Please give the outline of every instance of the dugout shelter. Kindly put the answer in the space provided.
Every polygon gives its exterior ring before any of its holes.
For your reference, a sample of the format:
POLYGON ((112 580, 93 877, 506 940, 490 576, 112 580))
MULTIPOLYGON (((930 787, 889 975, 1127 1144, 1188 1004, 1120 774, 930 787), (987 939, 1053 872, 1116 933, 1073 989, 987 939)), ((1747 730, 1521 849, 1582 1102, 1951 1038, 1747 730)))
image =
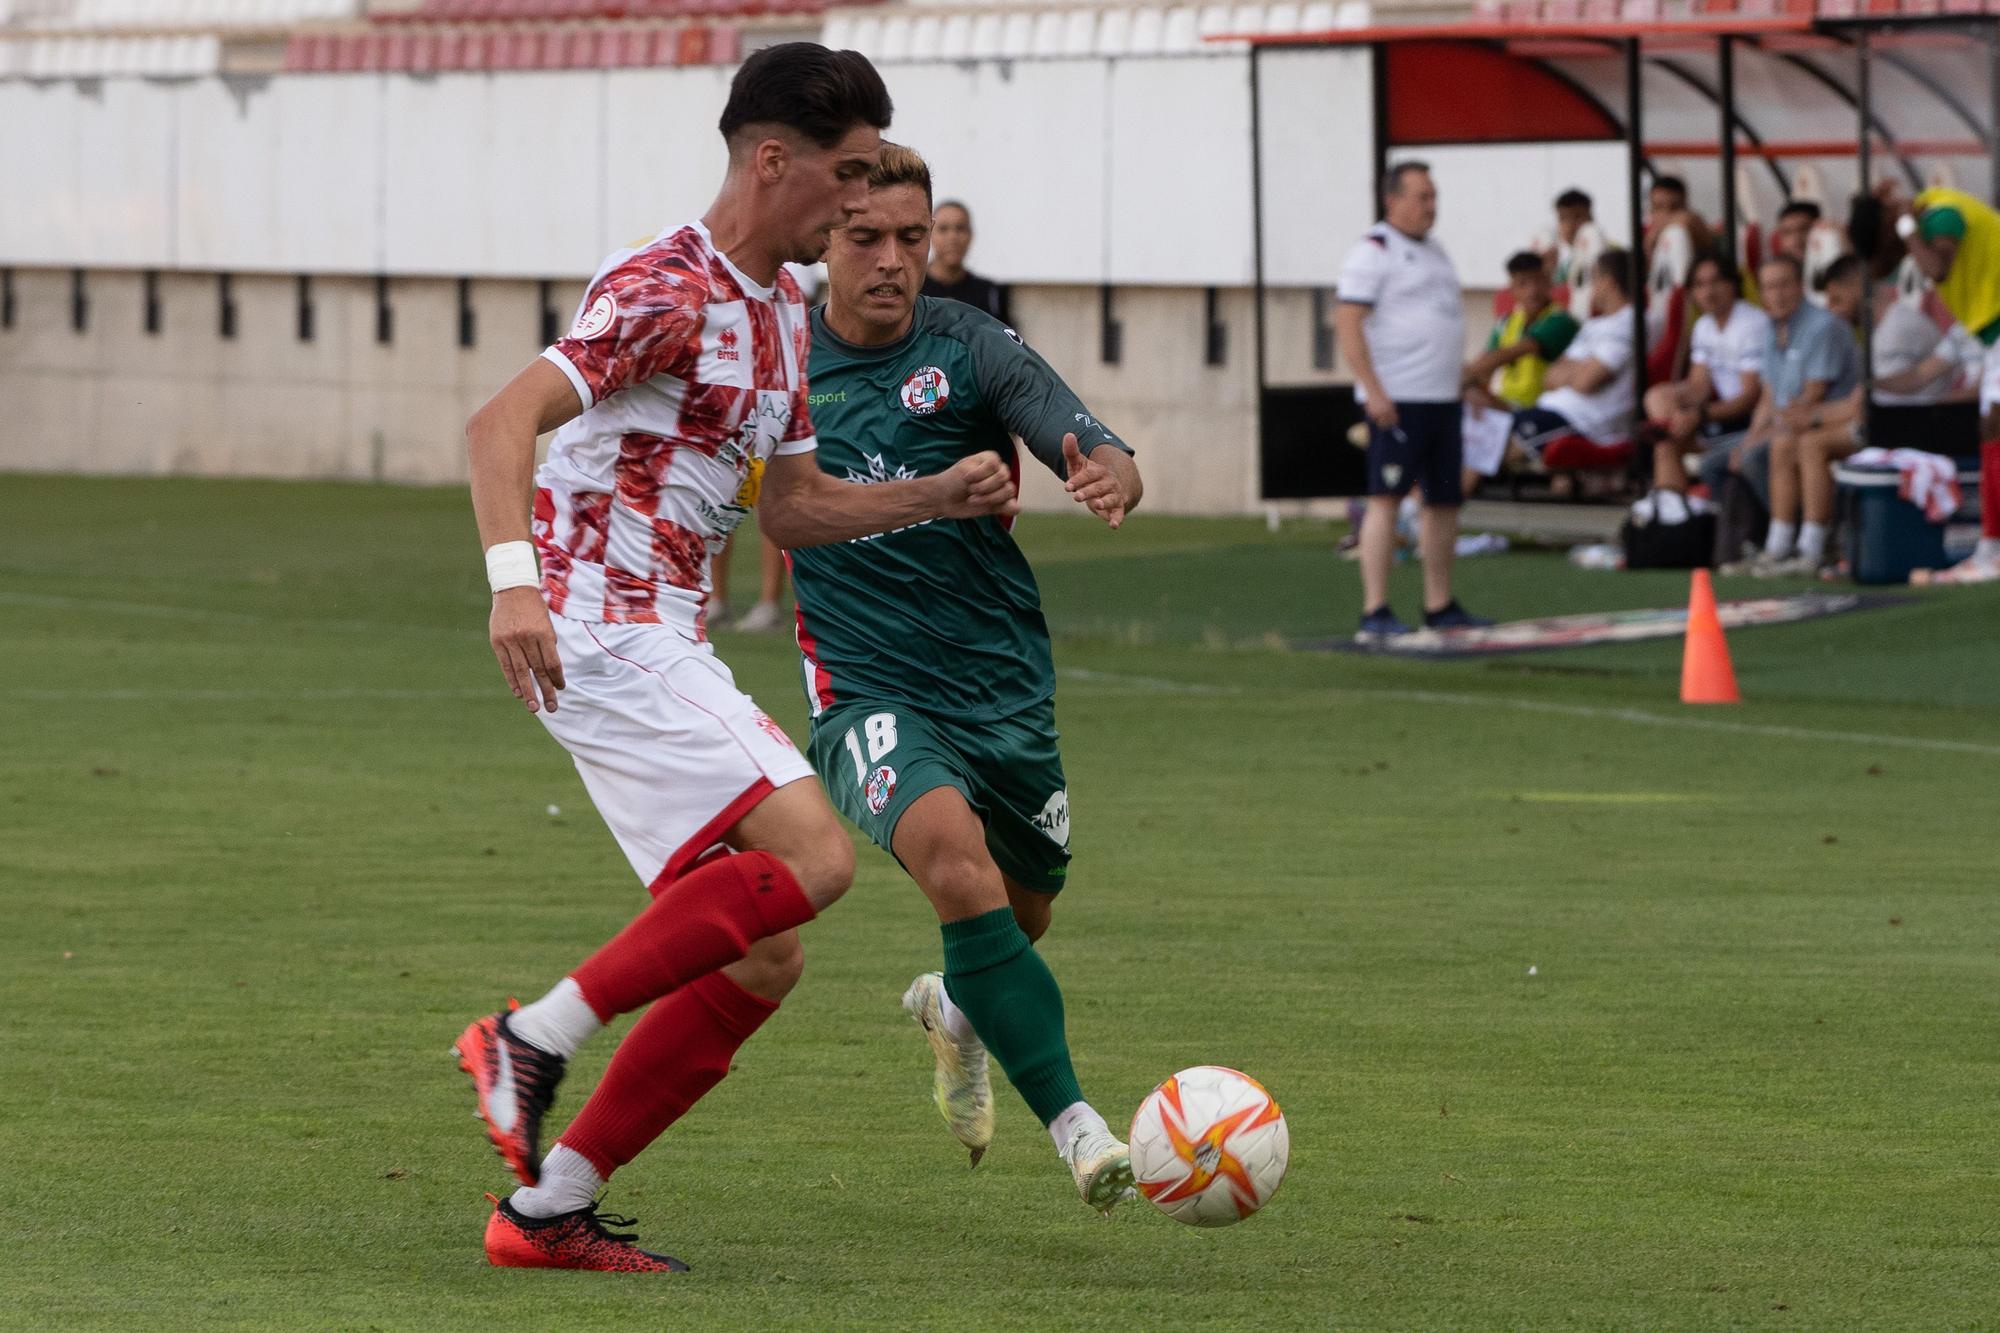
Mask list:
MULTIPOLYGON (((1816 182, 1826 217, 1845 219, 1851 197, 1888 178, 1908 193, 1945 183, 1986 198, 2000 198, 2000 0, 1543 0, 1509 1, 1456 24, 1387 26, 1238 37, 1250 48, 1254 330, 1260 459, 1267 501, 1358 492, 1361 456, 1338 442, 1357 415, 1350 387, 1297 383, 1268 354, 1271 299, 1314 273, 1321 284, 1352 237, 1306 235, 1320 193, 1354 187, 1314 170, 1316 130, 1272 120, 1271 88, 1295 99, 1293 85, 1312 74, 1299 55, 1340 49, 1365 55, 1373 101, 1366 117, 1375 191, 1394 161, 1419 157, 1433 161, 1446 208, 1481 214, 1535 186, 1507 174, 1520 157, 1483 150, 1594 145, 1623 154, 1623 223, 1606 227, 1621 245, 1638 235, 1649 179, 1665 173, 1685 177, 1694 209, 1713 220, 1723 250, 1746 264, 1761 257, 1765 229, 1805 182, 1816 182)), ((1642 273, 1632 310, 1641 347, 1647 346, 1647 281, 1642 273)), ((1468 287, 1492 286, 1495 277, 1455 254, 1468 287)), ((1330 327, 1333 292, 1314 285, 1314 309, 1330 327)), ((1521 247, 1526 234, 1490 237, 1500 252, 1521 247)), ((1319 330, 1324 361, 1334 359, 1329 327, 1319 330)), ((1873 313, 1864 306, 1864 367, 1873 313)), ((1637 364, 1643 396, 1649 357, 1637 364)))

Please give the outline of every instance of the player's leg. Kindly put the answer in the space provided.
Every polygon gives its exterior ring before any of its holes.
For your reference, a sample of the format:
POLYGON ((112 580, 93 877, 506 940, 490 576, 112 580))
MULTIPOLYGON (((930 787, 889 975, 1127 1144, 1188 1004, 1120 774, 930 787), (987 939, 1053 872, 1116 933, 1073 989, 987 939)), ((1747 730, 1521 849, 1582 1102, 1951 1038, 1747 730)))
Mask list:
POLYGON ((1770 504, 1771 521, 1762 558, 1769 563, 1792 558, 1797 537, 1800 506, 1800 486, 1799 482, 1800 450, 1799 435, 1783 430, 1773 439, 1769 452, 1770 504))
POLYGON ((1798 461, 1802 519, 1798 539, 1798 556, 1810 569, 1815 569, 1823 562, 1834 516, 1836 493, 1832 467, 1835 461, 1849 456, 1859 448, 1850 427, 1840 426, 1809 431, 1800 437, 1798 461))
POLYGON ((903 813, 893 834, 893 850, 926 894, 939 918, 945 961, 942 990, 1046 1128, 1073 1173, 1085 1202, 1101 1210, 1115 1205, 1131 1183, 1129 1153, 1081 1093, 1068 1046, 1060 987, 1015 916, 1001 872, 986 848, 986 828, 958 789, 946 786, 923 793, 903 813))
POLYGON ((1408 626, 1397 620, 1389 607, 1389 579, 1395 556, 1397 514, 1400 501, 1417 481, 1409 462, 1408 437, 1402 425, 1385 430, 1370 423, 1367 453, 1368 497, 1361 528, 1359 545, 1363 600, 1360 634, 1374 639, 1408 632, 1408 626))
POLYGON ((1453 580, 1464 490, 1463 413, 1457 403, 1425 404, 1413 410, 1418 477, 1426 499, 1419 533, 1425 591, 1425 627, 1432 629, 1467 629, 1484 627, 1492 623, 1469 613, 1454 599, 1453 580))
POLYGON ((530 1006, 474 1022, 455 1049, 475 1086, 491 1140, 523 1183, 534 1184, 540 1168, 539 1130, 570 1055, 605 1023, 744 959, 760 939, 788 934, 838 897, 852 879, 852 851, 801 755, 732 681, 725 667, 657 626, 588 626, 557 620, 559 644, 570 680, 563 709, 542 719, 572 755, 594 801, 637 873, 651 880, 654 901, 628 926, 530 1006), (734 840, 712 855, 725 834, 734 840))

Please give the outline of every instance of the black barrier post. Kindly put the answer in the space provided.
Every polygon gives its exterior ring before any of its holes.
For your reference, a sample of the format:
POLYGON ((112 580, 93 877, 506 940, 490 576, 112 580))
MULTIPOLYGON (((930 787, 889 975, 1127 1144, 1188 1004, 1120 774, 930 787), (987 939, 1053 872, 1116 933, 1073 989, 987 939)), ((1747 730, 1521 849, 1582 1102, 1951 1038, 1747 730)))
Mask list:
POLYGON ((1720 115, 1720 153, 1723 219, 1722 253, 1733 262, 1738 262, 1739 206, 1736 184, 1736 134, 1734 68, 1734 37, 1725 33, 1718 40, 1718 103, 1720 115))
POLYGON ((1627 38, 1624 43, 1627 136, 1628 140, 1628 203, 1631 213, 1630 271, 1627 280, 1631 288, 1633 317, 1635 328, 1634 356, 1635 402, 1642 402, 1647 389, 1647 360, 1648 348, 1646 309, 1649 279, 1644 246, 1641 179, 1645 161, 1640 48, 1638 38, 1627 38))

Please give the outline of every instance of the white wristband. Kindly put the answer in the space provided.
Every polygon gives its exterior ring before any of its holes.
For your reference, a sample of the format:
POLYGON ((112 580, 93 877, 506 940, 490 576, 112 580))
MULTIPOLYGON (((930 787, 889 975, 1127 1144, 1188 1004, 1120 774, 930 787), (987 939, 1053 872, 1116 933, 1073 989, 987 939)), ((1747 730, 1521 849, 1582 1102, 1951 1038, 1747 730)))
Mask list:
POLYGON ((516 541, 497 543, 485 551, 485 558, 490 590, 495 593, 513 588, 538 586, 540 580, 534 548, 530 541, 516 541))

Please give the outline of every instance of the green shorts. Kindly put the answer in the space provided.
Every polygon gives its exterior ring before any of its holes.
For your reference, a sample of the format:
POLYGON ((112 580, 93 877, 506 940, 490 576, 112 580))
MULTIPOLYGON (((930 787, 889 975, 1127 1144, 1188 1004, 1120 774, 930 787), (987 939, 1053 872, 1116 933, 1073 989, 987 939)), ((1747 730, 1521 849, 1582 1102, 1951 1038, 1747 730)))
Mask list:
POLYGON ((1064 887, 1069 859, 1069 805, 1051 700, 1015 716, 991 722, 959 723, 897 704, 843 702, 812 721, 810 757, 836 807, 879 846, 893 854, 893 833, 902 814, 919 796, 944 786, 958 790, 984 824, 988 851, 1002 872, 1026 888, 1053 894, 1064 887))

